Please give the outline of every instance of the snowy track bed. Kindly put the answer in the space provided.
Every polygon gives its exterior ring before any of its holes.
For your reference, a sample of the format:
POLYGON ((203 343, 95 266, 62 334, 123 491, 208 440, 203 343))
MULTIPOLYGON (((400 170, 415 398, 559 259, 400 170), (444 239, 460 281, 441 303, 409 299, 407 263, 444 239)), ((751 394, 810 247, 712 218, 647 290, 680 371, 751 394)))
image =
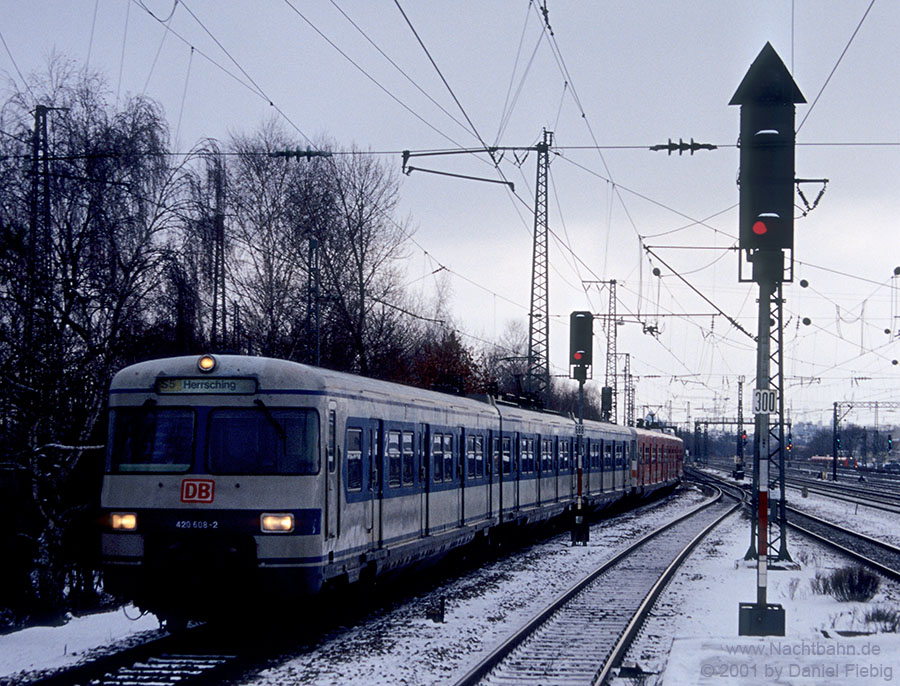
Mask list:
POLYGON ((900 641, 894 627, 872 619, 873 612, 881 611, 890 616, 900 601, 900 584, 883 578, 878 594, 868 602, 842 602, 814 591, 815 578, 850 564, 846 557, 801 535, 789 536, 789 552, 800 568, 769 570, 768 602, 782 604, 786 613, 786 636, 758 638, 738 637, 738 603, 756 601, 756 567, 743 559, 750 542, 750 523, 746 516, 734 514, 698 546, 657 601, 654 610, 623 661, 631 675, 611 681, 616 686, 640 683, 650 686, 690 684, 767 684, 775 682, 775 672, 780 669, 786 678, 776 683, 803 685, 886 683, 888 674, 900 679, 900 641), (730 660, 730 650, 740 655, 745 650, 767 651, 757 657, 730 660), (825 658, 849 655, 852 659, 833 664, 825 658), (740 667, 736 676, 714 670, 740 667), (790 660, 770 656, 779 649, 788 654, 790 660), (870 664, 861 659, 868 653, 870 664))
MULTIPOLYGON (((567 535, 559 536, 490 564, 415 599, 399 602, 393 607, 373 613, 353 626, 334 629, 319 637, 313 646, 300 649, 242 684, 354 684, 391 683, 426 684, 443 682, 460 675, 483 653, 493 648, 588 569, 607 559, 650 530, 707 500, 697 488, 688 486, 664 501, 649 504, 593 525, 589 546, 572 548, 567 535), (427 620, 427 612, 438 604, 440 597, 447 601, 444 624, 427 620)), ((62 627, 36 627, 0 637, 0 684, 23 684, 36 678, 40 673, 62 668, 159 636, 156 619, 148 615, 133 623, 120 612, 74 619, 62 627)), ((287 629, 321 624, 321 609, 290 622, 287 629)), ((258 626, 248 629, 259 638, 267 628, 258 626)))
POLYGON ((241 683, 247 686, 266 686, 298 684, 369 686, 374 683, 411 684, 451 683, 582 576, 650 530, 708 499, 696 489, 689 486, 667 501, 648 505, 592 526, 589 546, 572 547, 566 534, 489 565, 417 599, 375 616, 352 629, 334 632, 313 649, 241 683), (436 623, 426 618, 426 613, 442 596, 446 602, 445 623, 436 623))

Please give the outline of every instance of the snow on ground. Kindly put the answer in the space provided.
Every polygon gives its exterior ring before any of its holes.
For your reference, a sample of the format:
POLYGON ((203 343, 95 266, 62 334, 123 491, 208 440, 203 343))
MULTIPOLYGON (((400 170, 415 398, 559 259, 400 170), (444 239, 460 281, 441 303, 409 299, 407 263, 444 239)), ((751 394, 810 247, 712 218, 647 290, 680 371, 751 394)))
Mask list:
MULTIPOLYGON (((640 535, 706 499, 696 488, 685 488, 677 498, 645 506, 592 526, 590 546, 571 548, 566 536, 558 537, 516 556, 515 565, 497 563, 449 585, 439 592, 446 597, 447 611, 444 625, 426 619, 426 610, 433 606, 435 594, 379 616, 348 632, 344 630, 324 639, 314 652, 266 672, 251 683, 272 684, 308 683, 321 684, 423 684, 435 682, 475 661, 474 652, 490 649, 580 577, 582 571, 609 557, 640 535), (344 665, 339 673, 333 670, 335 664, 344 665)), ((39 626, 0 636, 0 685, 19 683, 35 673, 72 665, 95 655, 156 637, 159 625, 153 614, 130 620, 140 614, 133 608, 71 619, 63 626, 39 626)))
MULTIPOLYGON (((874 606, 895 612, 900 604, 900 585, 884 581, 877 597, 868 603, 844 603, 812 592, 810 581, 816 573, 846 565, 839 556, 790 533, 787 547, 800 568, 769 572, 768 601, 785 607, 787 634, 784 638, 738 637, 738 603, 756 601, 756 569, 742 561, 750 540, 749 520, 734 514, 698 547, 660 598, 660 604, 626 659, 653 673, 643 682, 650 686, 680 686, 684 684, 789 684, 803 686, 810 684, 880 684, 900 680, 900 635, 891 633, 847 637, 837 632, 868 632, 879 628, 864 618, 874 606)), ((697 490, 689 488, 676 500, 644 507, 592 527, 590 546, 573 548, 565 535, 534 546, 510 561, 495 562, 418 600, 381 612, 351 629, 335 631, 311 651, 272 667, 245 682, 246 686, 357 684, 438 684, 452 681, 591 568, 647 531, 704 499, 697 490), (425 616, 440 595, 446 599, 445 623, 437 624, 425 616)), ((158 625, 151 615, 132 623, 121 611, 71 620, 63 627, 36 627, 0 637, 0 684, 14 682, 16 672, 50 669, 78 662, 94 651, 154 636, 158 625)), ((789 503, 874 536, 897 539, 900 516, 838 502, 814 494, 805 500, 792 491, 789 503)), ((619 686, 641 681, 621 678, 619 686)))
MULTIPOLYGON (((848 565, 846 558, 799 535, 788 533, 788 552, 797 564, 768 572, 767 601, 784 606, 786 622, 786 637, 738 637, 738 603, 757 601, 757 567, 743 559, 750 545, 750 522, 746 516, 733 515, 697 547, 657 602, 657 606, 626 658, 626 666, 638 665, 647 675, 642 682, 647 686, 788 684, 799 686, 882 684, 900 680, 900 633, 881 633, 885 626, 865 618, 875 608, 896 619, 900 600, 900 584, 883 579, 879 593, 869 602, 840 602, 828 595, 815 594, 810 583, 817 575, 848 565)), ((788 504, 880 539, 897 538, 891 528, 900 524, 900 517, 869 508, 833 501, 823 496, 802 497, 789 489, 788 504)), ((618 686, 635 683, 632 677, 615 680, 618 686)))
POLYGON ((900 546, 900 515, 862 504, 858 504, 832 499, 816 493, 810 493, 804 498, 800 489, 786 488, 787 504, 809 514, 817 516, 831 522, 839 523, 852 531, 865 534, 896 546, 900 546))
POLYGON ((650 530, 706 500, 699 491, 688 487, 674 500, 653 504, 592 526, 589 545, 573 547, 567 534, 514 555, 512 559, 492 563, 420 600, 409 603, 371 619, 348 631, 344 630, 326 638, 310 652, 265 671, 243 683, 247 686, 267 686, 301 684, 355 686, 371 686, 375 684, 399 684, 420 685, 452 682, 589 571, 650 530), (446 600, 445 622, 440 625, 426 618, 426 612, 441 594, 446 600))
POLYGON ((106 653, 109 647, 124 647, 159 635, 159 623, 153 615, 142 615, 133 606, 124 610, 69 618, 64 626, 36 626, 0 636, 0 684, 14 681, 11 676, 23 672, 36 672, 73 665, 89 658, 99 652, 106 653))
POLYGON ((755 564, 742 560, 749 546, 749 520, 735 514, 697 548, 659 599, 653 618, 649 620, 627 656, 627 662, 636 663, 645 671, 663 676, 646 678, 646 685, 680 686, 684 684, 791 684, 797 686, 831 684, 875 684, 900 679, 900 636, 895 633, 878 633, 878 622, 866 622, 866 613, 877 607, 895 613, 900 601, 900 584, 884 580, 877 595, 869 602, 840 602, 828 595, 815 594, 810 583, 818 571, 823 573, 847 565, 846 559, 800 536, 789 536, 788 550, 800 567, 769 571, 766 601, 782 605, 786 616, 785 637, 738 637, 738 603, 756 601, 757 574, 755 564), (873 635, 848 636, 843 634, 872 631, 873 635))

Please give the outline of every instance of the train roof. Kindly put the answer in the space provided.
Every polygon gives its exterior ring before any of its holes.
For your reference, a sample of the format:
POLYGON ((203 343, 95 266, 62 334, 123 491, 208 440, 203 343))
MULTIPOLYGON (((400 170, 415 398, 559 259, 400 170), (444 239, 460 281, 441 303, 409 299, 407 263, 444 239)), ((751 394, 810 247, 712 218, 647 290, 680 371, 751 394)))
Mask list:
MULTIPOLYGON (((504 418, 557 423, 561 426, 570 426, 576 419, 555 413, 528 409, 500 402, 493 404, 488 400, 453 395, 280 359, 254 356, 215 354, 215 369, 210 372, 200 372, 198 362, 205 355, 191 355, 156 359, 134 364, 122 369, 113 377, 110 388, 111 393, 137 392, 154 393, 160 378, 253 378, 260 382, 261 392, 294 390, 327 391, 368 396, 375 400, 380 398, 479 414, 486 413, 496 416, 498 409, 504 418)), ((586 420, 586 427, 634 437, 635 428, 586 420)))

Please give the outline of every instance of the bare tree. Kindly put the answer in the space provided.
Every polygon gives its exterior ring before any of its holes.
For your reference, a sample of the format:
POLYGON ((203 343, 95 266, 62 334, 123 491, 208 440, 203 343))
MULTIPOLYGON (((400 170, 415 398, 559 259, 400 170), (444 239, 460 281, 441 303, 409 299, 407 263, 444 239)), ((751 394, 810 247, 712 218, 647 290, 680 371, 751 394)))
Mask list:
POLYGON ((0 346, 7 354, 2 361, 5 464, 26 477, 31 495, 23 505, 37 513, 30 525, 16 534, 28 540, 34 560, 35 601, 46 610, 59 607, 68 588, 90 588, 90 582, 77 577, 86 570, 69 564, 64 554, 65 541, 97 493, 103 451, 84 447, 103 444, 105 433, 98 423, 104 412, 106 387, 113 370, 126 362, 148 326, 147 296, 155 286, 165 245, 175 227, 180 195, 179 170, 171 165, 167 151, 168 131, 158 105, 141 98, 129 99, 118 111, 108 107, 102 80, 56 58, 43 79, 35 79, 28 93, 36 93, 40 103, 32 103, 21 91, 12 94, 2 110, 4 137, 5 154, 0 164, 4 185, 0 207, 0 294, 0 346), (38 142, 30 115, 38 104, 45 110, 47 135, 38 142))
POLYGON ((409 229, 394 218, 399 192, 397 177, 370 155, 356 153, 337 157, 329 167, 334 207, 327 225, 318 227, 331 322, 329 333, 330 365, 366 375, 392 376, 391 369, 399 355, 409 355, 417 325, 414 316, 410 316, 401 282, 400 262, 404 258, 409 229))
POLYGON ((304 245, 299 239, 300 232, 294 222, 296 214, 291 208, 292 188, 297 184, 296 176, 305 172, 302 166, 290 160, 271 157, 270 153, 284 152, 292 143, 280 128, 270 122, 253 135, 233 137, 229 145, 230 152, 237 154, 231 158, 228 175, 229 237, 232 246, 229 256, 229 274, 240 308, 242 325, 254 342, 254 350, 262 354, 293 359, 303 346, 306 309, 307 272, 304 245))

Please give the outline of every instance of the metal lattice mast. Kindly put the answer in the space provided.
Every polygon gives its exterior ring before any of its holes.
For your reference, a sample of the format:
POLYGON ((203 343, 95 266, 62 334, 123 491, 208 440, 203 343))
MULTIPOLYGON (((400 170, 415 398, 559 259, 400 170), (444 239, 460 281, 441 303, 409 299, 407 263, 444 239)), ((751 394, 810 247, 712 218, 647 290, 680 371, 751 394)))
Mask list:
POLYGON ((777 413, 777 422, 769 424, 769 488, 772 493, 777 487, 779 494, 777 513, 778 524, 776 533, 774 523, 770 526, 768 555, 778 561, 793 561, 787 549, 787 536, 785 478, 784 399, 783 346, 783 283, 779 281, 770 303, 769 320, 775 324, 770 329, 771 344, 770 349, 770 368, 769 386, 776 391, 777 413))
POLYGON ((609 280, 609 308, 607 320, 607 346, 606 367, 605 386, 610 389, 611 404, 608 421, 615 424, 617 420, 617 385, 616 362, 617 349, 616 280, 609 280))
POLYGON ((545 129, 542 142, 536 146, 537 154, 537 175, 535 197, 534 230, 531 297, 529 320, 529 334, 528 367, 526 389, 536 398, 540 398, 545 406, 549 405, 550 384, 549 361, 549 309, 548 286, 548 191, 549 149, 552 144, 553 134, 545 129))
POLYGON ((625 411, 624 422, 626 426, 635 426, 635 389, 631 372, 630 357, 630 353, 624 353, 625 361, 624 373, 625 391, 625 411))

